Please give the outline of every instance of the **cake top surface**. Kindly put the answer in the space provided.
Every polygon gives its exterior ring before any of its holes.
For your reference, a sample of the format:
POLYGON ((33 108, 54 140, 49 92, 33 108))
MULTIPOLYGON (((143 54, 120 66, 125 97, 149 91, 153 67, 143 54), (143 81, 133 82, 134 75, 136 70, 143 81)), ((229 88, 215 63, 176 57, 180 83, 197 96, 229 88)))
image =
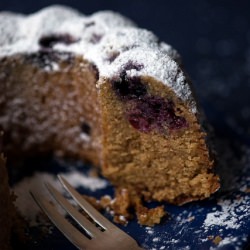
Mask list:
MULTIPOLYGON (((100 79, 107 78, 118 77, 125 68, 127 76, 151 76, 168 86, 175 92, 178 97, 187 102, 193 112, 196 112, 196 105, 192 95, 190 87, 184 74, 179 65, 180 57, 178 53, 169 45, 161 41, 151 32, 144 29, 140 29, 130 20, 118 14, 111 11, 103 11, 97 12, 90 16, 86 16, 71 8, 58 5, 45 8, 31 15, 25 15, 8 12, 0 12, 0 57, 4 57, 22 53, 34 53, 42 50, 74 53, 81 56, 95 64, 99 71, 100 79)), ((58 65, 51 61, 51 66, 45 70, 59 70, 58 65)), ((99 84, 103 81, 99 80, 99 84)))

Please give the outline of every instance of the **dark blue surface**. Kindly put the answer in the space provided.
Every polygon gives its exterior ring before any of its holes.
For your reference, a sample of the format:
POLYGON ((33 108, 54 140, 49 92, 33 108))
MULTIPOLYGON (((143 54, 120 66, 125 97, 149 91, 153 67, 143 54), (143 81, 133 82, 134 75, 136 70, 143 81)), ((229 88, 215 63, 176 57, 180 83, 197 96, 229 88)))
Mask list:
MULTIPOLYGON (((134 20, 140 26, 153 31, 163 40, 171 44, 179 51, 183 58, 185 68, 193 80, 195 89, 201 104, 204 109, 209 121, 213 126, 215 131, 219 162, 219 169, 221 173, 223 185, 221 191, 208 200, 189 204, 182 207, 171 206, 166 204, 167 211, 171 214, 171 218, 153 229, 155 233, 151 234, 145 228, 137 225, 135 221, 130 222, 127 227, 122 227, 147 249, 171 249, 242 249, 247 248, 247 244, 250 233, 250 210, 249 193, 244 192, 244 187, 250 187, 250 159, 249 155, 250 141, 250 111, 249 107, 250 81, 250 2, 233 0, 215 1, 210 0, 172 1, 159 0, 155 1, 132 0, 128 1, 80 1, 76 0, 68 1, 56 1, 56 3, 70 5, 87 14, 103 9, 110 9, 120 12, 134 20), (215 226, 206 231, 203 224, 207 214, 223 208, 217 202, 228 201, 233 208, 240 198, 244 202, 230 212, 240 227, 234 228, 227 228, 219 226, 215 226), (227 244, 217 246, 210 240, 204 240, 211 236, 219 236, 223 239, 231 237, 227 244), (186 221, 193 216, 194 220, 186 221), (247 209, 241 211, 242 206, 247 209)), ((26 13, 30 13, 55 2, 45 0, 28 1, 8 0, 0 0, 0 10, 9 10, 26 13)), ((56 229, 52 236, 30 247, 30 249, 74 249, 56 229)), ((112 192, 111 186, 106 190, 102 190, 103 193, 112 192)), ((58 163, 54 163, 55 169, 59 169, 58 163)), ((81 190, 86 194, 89 190, 81 190)), ((96 193, 97 197, 102 194, 96 193)))
MULTIPOLYGON (((119 226, 126 232, 136 239, 145 249, 228 249, 247 249, 250 233, 250 193, 245 191, 245 187, 250 187, 250 179, 249 175, 250 165, 250 151, 246 152, 244 161, 239 161, 227 142, 220 139, 217 145, 222 143, 224 146, 220 147, 221 159, 221 168, 225 170, 225 165, 230 164, 231 170, 221 175, 223 179, 222 188, 219 192, 209 199, 204 201, 194 202, 180 207, 167 204, 164 206, 171 216, 164 220, 161 224, 151 228, 138 225, 135 220, 129 222, 127 226, 119 226), (218 224, 212 225, 205 227, 205 221, 208 214, 216 215, 212 218, 220 218, 218 224), (219 245, 212 242, 216 236, 220 237, 221 241, 219 245)), ((71 250, 75 249, 61 234, 58 230, 54 228, 53 233, 39 240, 31 233, 34 239, 30 244, 28 249, 40 250, 45 249, 58 249, 71 250)), ((83 165, 76 164, 76 168, 69 167, 54 160, 46 161, 46 169, 52 170, 54 174, 63 172, 67 174, 69 168, 70 171, 79 170, 84 174, 88 173, 89 168, 83 165)), ((95 191, 91 191, 87 188, 79 187, 78 191, 84 194, 94 196, 98 198, 105 194, 113 195, 113 188, 109 184, 106 188, 95 191)), ((109 214, 104 215, 111 219, 109 214)), ((154 206, 157 204, 149 204, 149 206, 154 206)))

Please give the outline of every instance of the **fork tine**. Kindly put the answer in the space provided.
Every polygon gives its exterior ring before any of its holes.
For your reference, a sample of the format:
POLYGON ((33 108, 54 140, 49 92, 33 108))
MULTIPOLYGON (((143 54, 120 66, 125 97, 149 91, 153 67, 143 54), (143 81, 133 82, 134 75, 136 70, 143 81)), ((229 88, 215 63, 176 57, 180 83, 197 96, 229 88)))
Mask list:
POLYGON ((107 219, 103 216, 91 205, 84 199, 82 195, 81 195, 67 182, 65 178, 60 175, 58 175, 58 177, 63 186, 69 193, 81 208, 98 224, 107 230, 120 230, 122 233, 123 231, 118 228, 107 219))
POLYGON ((60 214, 59 213, 55 207, 53 203, 51 203, 43 196, 33 192, 30 192, 31 195, 36 202, 40 207, 47 215, 49 218, 56 226, 65 236, 65 237, 77 247, 80 249, 87 248, 93 246, 93 242, 86 237, 79 231, 60 214))
POLYGON ((48 190, 58 203, 65 209, 68 214, 72 216, 77 223, 89 234, 92 238, 99 237, 102 235, 101 231, 83 215, 75 208, 70 203, 66 198, 51 185, 49 183, 45 183, 46 186, 48 190))

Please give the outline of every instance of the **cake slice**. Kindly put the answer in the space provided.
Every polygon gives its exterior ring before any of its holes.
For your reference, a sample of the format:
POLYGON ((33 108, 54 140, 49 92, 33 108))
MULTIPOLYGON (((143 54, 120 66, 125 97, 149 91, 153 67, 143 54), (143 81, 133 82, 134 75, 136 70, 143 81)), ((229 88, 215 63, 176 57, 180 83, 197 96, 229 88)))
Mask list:
POLYGON ((53 151, 57 155, 90 161, 96 166, 100 166, 102 174, 112 182, 116 188, 129 190, 130 194, 147 200, 166 201, 176 204, 207 198, 219 188, 219 178, 213 171, 214 164, 206 141, 207 135, 200 123, 199 111, 188 80, 180 66, 180 56, 172 47, 158 40, 156 36, 147 30, 136 28, 132 22, 118 14, 107 11, 99 12, 87 17, 70 8, 59 6, 53 6, 28 16, 4 12, 0 14, 0 128, 5 131, 5 150, 8 155, 26 156, 53 151))

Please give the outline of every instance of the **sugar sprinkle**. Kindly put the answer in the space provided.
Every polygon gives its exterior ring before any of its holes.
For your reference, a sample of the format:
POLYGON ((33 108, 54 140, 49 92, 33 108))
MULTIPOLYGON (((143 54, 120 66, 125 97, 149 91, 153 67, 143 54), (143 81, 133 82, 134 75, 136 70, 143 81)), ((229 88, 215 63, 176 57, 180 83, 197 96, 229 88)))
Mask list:
MULTIPOLYGON (((153 33, 147 30, 137 28, 133 22, 117 13, 110 11, 101 11, 89 16, 85 16, 70 8, 58 5, 54 5, 43 9, 36 13, 28 16, 6 12, 0 12, 0 57, 24 53, 28 54, 40 51, 41 49, 40 41, 45 36, 62 37, 62 34, 67 34, 66 37, 72 37, 72 43, 63 42, 50 43, 50 47, 53 51, 74 53, 81 56, 93 63, 97 66, 100 74, 100 79, 97 86, 101 85, 105 78, 118 77, 122 70, 124 65, 131 61, 144 66, 138 70, 127 70, 127 75, 134 76, 150 76, 156 78, 164 84, 172 88, 179 97, 188 103, 192 111, 196 113, 196 103, 192 96, 191 90, 183 71, 179 66, 180 58, 179 54, 169 45, 160 41, 153 33), (114 58, 108 61, 107 58, 114 58)), ((46 66, 46 70, 60 70, 54 61, 52 66, 46 66)))

